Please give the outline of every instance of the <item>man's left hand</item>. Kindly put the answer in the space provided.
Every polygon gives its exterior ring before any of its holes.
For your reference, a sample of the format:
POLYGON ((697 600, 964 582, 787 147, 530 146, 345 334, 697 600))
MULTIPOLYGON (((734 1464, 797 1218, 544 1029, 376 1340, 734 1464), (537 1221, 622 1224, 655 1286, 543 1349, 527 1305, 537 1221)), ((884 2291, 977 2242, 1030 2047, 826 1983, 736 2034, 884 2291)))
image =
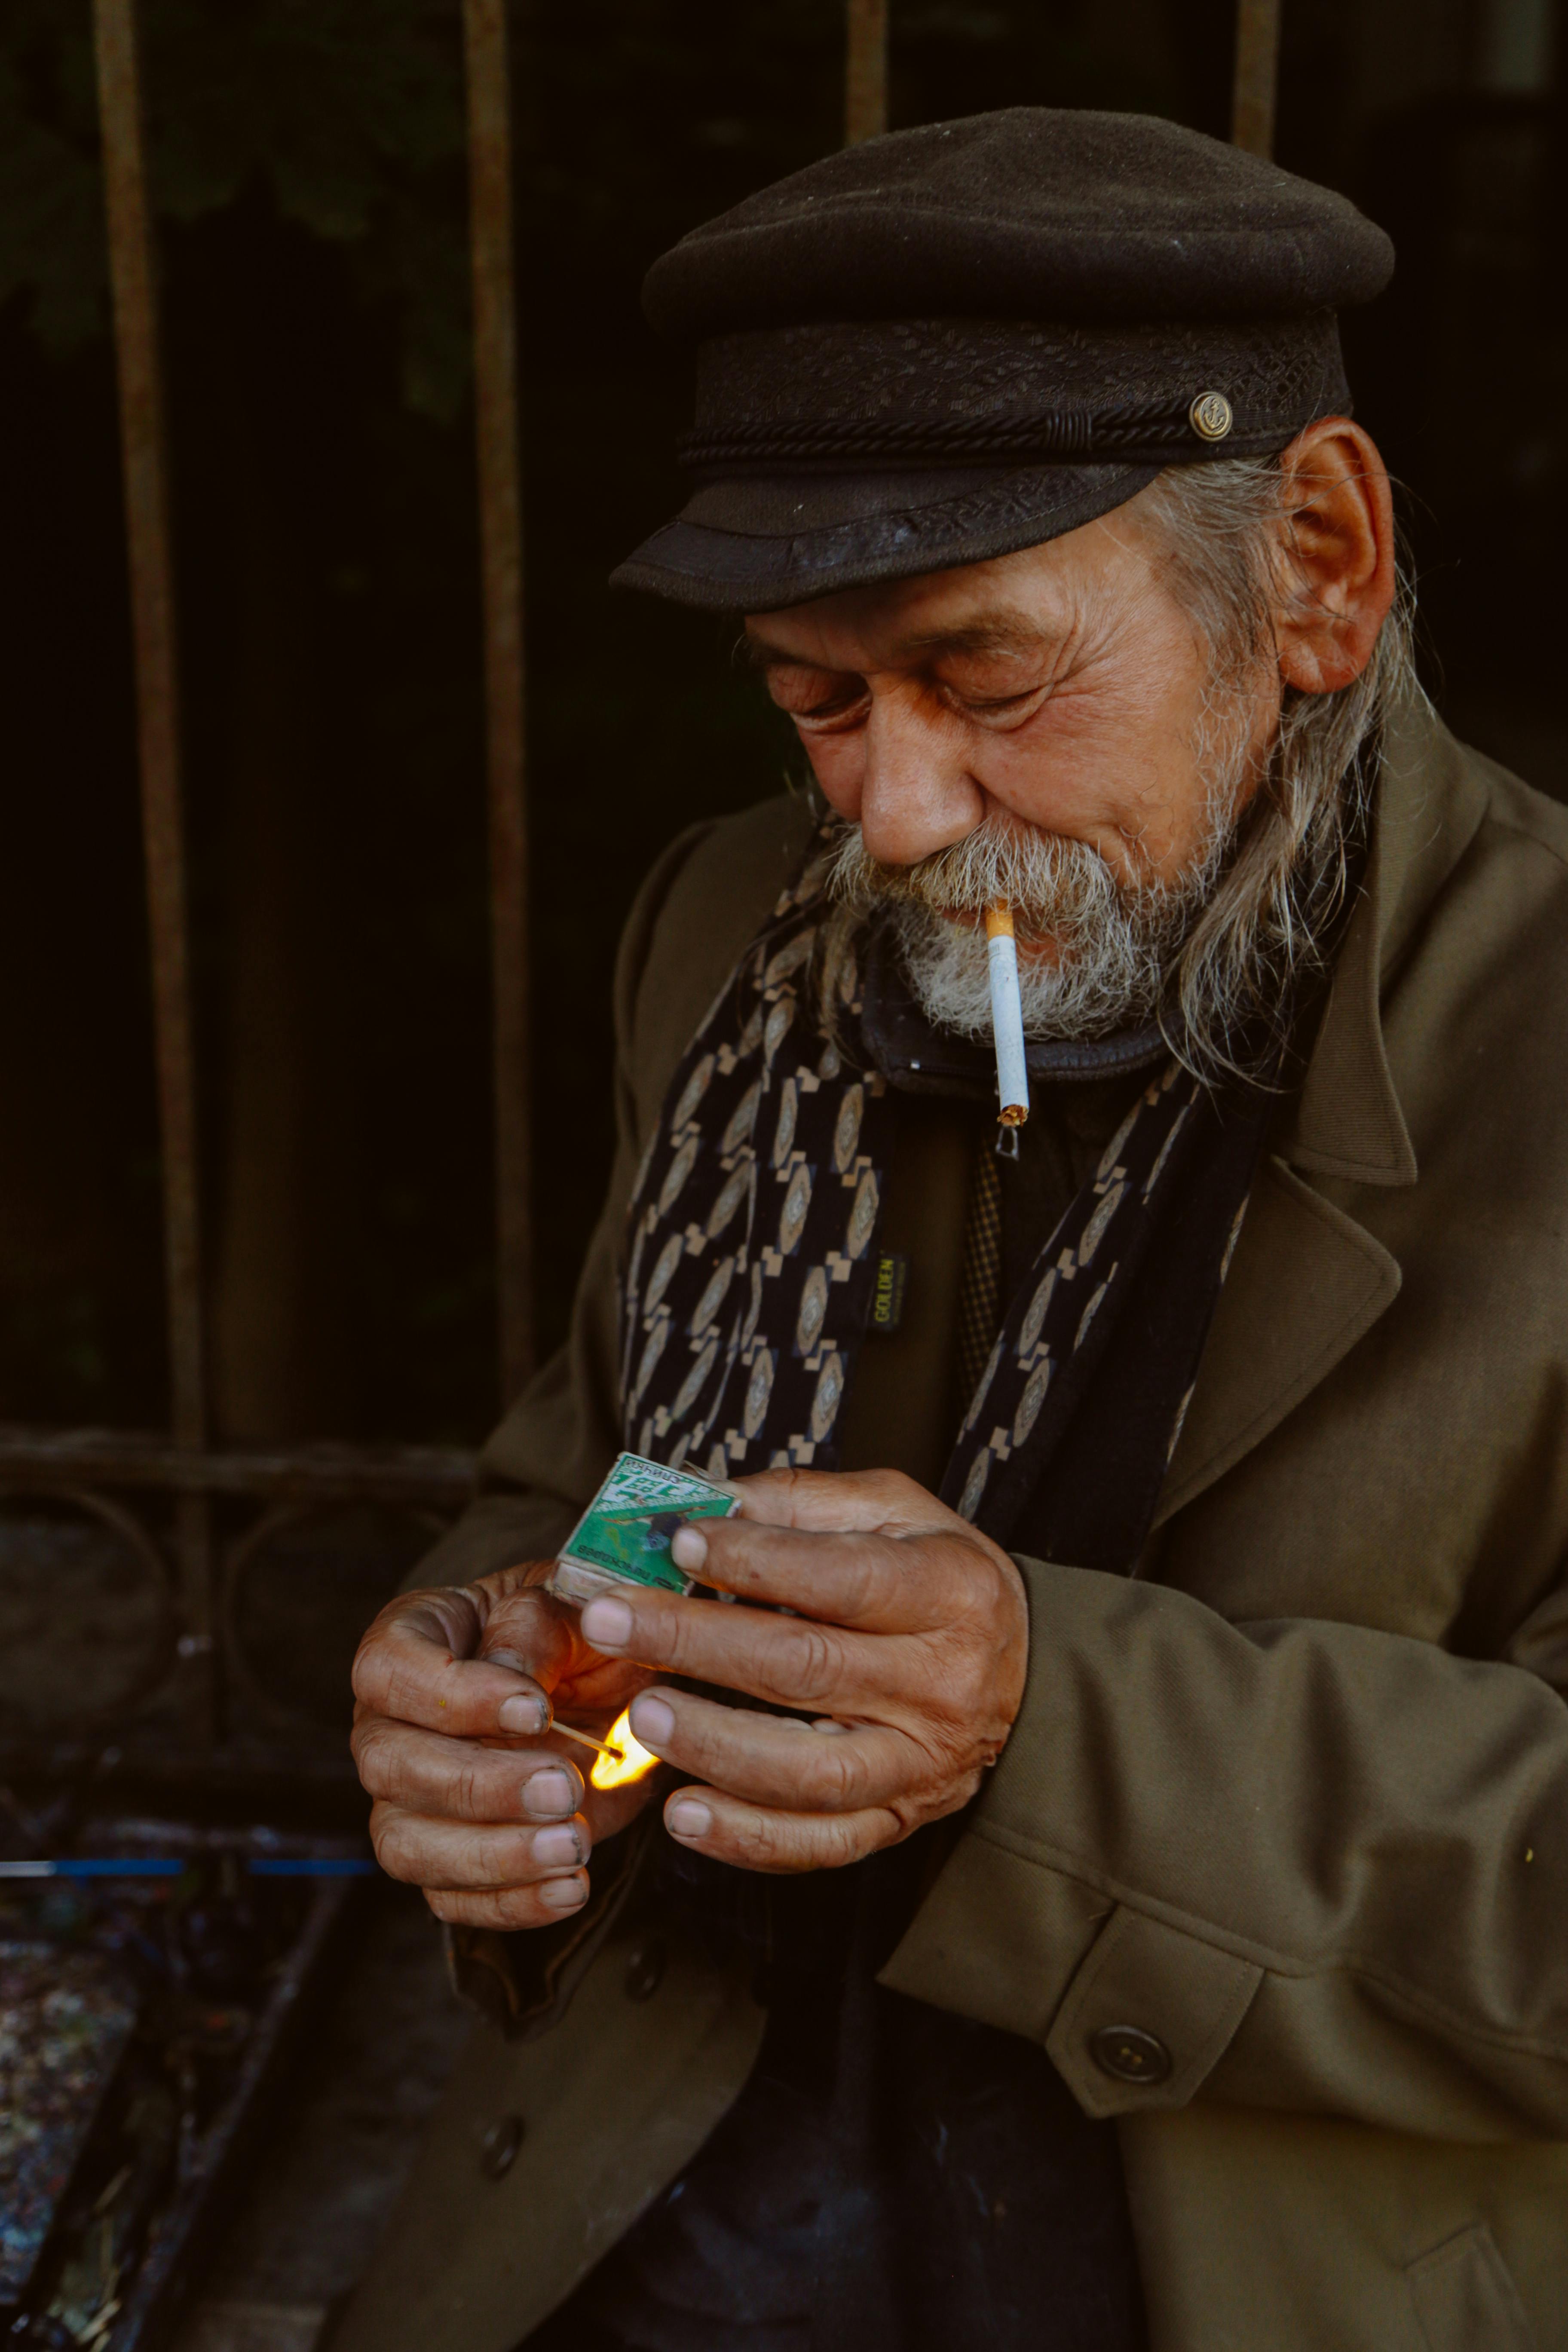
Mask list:
POLYGON ((1022 1699, 1027 1656, 1027 1603, 1016 1568, 999 1547, 900 1473, 827 1474, 773 1471, 740 1483, 741 1516, 683 1527, 671 1548, 681 1570, 745 1602, 771 1604, 795 1613, 634 1590, 586 1604, 583 1634, 598 1651, 800 1711, 805 1719, 768 1716, 657 1684, 635 1700, 631 1727, 648 1749, 701 1780, 676 1790, 665 1802, 665 1824, 680 1843, 732 1864, 781 1873, 847 1864, 963 1806, 1005 1744, 1022 1699))

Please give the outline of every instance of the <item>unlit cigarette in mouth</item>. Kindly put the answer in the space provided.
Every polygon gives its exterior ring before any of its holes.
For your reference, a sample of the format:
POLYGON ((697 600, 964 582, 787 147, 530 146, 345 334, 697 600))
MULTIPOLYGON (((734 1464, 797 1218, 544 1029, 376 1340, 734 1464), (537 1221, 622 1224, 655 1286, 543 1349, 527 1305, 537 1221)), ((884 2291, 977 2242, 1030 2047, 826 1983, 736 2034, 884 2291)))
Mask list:
POLYGON ((1005 1127, 1020 1127, 1029 1116, 1029 1097, 1013 911, 1009 903, 999 899, 986 911, 986 925, 991 1005, 997 1074, 999 1123, 1005 1127))

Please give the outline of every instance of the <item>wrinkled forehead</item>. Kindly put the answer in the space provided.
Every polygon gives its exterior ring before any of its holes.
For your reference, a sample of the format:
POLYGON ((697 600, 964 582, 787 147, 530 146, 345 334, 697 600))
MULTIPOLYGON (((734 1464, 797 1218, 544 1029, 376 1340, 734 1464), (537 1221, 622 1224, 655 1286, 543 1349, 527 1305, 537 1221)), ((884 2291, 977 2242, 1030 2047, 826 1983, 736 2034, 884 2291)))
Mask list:
POLYGON ((909 669, 944 660, 1024 659, 1058 646, 1095 609, 1147 580, 1152 551, 1142 519, 1126 508, 1116 516, 1035 547, 972 565, 849 589, 779 610, 745 616, 740 651, 747 664, 764 672, 793 667, 909 669))

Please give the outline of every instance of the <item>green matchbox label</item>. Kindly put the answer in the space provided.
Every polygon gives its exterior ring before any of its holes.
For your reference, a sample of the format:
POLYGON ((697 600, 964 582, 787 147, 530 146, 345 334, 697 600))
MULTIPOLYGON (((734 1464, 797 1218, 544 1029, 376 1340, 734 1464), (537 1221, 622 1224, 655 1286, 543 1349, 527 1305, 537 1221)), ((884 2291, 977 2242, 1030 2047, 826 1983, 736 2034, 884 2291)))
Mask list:
POLYGON ((579 1564, 636 1583, 685 1593, 692 1580, 670 1559, 670 1540, 683 1521, 698 1517, 729 1517, 737 1507, 734 1498, 689 1473, 672 1470, 631 1454, 621 1454, 560 1556, 561 1561, 579 1564))

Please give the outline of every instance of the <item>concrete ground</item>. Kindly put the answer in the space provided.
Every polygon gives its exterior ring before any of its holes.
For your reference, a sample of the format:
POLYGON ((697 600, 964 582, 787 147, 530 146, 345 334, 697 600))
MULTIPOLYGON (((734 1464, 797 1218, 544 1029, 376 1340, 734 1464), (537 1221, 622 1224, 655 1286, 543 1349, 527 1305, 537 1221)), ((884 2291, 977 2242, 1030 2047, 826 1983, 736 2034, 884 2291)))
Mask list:
POLYGON ((368 2264, 414 2157, 423 2129, 471 2021, 448 1990, 437 1929, 416 1893, 381 1881, 366 1895, 368 1916, 339 1988, 301 2045, 237 2205, 193 2286, 172 2352, 315 2352, 328 2324, 368 2264))

